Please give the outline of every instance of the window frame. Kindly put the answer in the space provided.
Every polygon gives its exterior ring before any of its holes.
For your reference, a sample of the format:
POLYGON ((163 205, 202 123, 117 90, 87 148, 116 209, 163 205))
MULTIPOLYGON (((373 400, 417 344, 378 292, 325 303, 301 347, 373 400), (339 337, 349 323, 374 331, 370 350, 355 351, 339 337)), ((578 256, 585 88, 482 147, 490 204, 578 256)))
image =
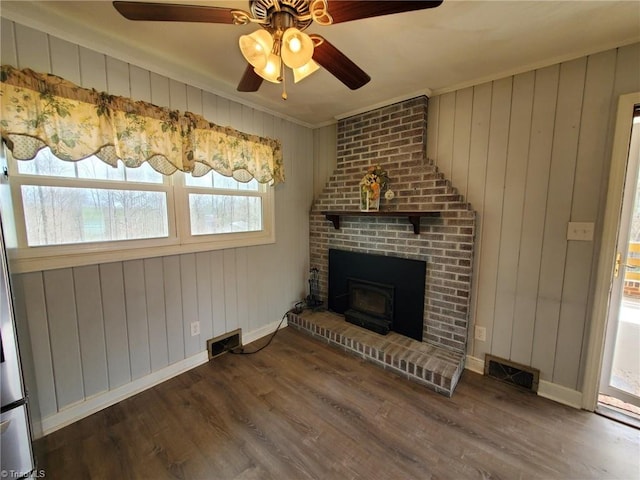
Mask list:
MULTIPOLYGON (((259 184, 259 190, 228 189, 186 185, 185 173, 177 171, 172 176, 163 176, 163 183, 111 180, 100 180, 69 177, 25 174, 18 172, 18 163, 7 150, 0 159, 8 174, 4 181, 10 191, 10 205, 2 205, 2 210, 11 209, 13 214, 2 217, 13 217, 12 227, 16 245, 8 245, 7 249, 14 273, 20 273, 120 261, 268 244, 275 243, 275 198, 273 186, 259 184), (103 241, 41 246, 28 246, 21 189, 22 185, 40 185, 45 186, 165 192, 167 205, 167 236, 159 238, 103 241), (202 193, 260 197, 262 208, 262 230, 255 231, 191 235, 189 193, 202 193)), ((8 203, 4 194, 2 203, 8 203)))

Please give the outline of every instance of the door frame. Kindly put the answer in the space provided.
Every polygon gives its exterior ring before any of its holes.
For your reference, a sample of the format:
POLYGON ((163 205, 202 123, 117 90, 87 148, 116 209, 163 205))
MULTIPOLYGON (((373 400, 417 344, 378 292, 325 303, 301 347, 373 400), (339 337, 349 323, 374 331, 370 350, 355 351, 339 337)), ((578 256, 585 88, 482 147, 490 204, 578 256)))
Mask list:
POLYGON ((589 338, 582 393, 582 408, 593 412, 597 406, 600 376, 603 359, 608 310, 614 269, 619 226, 629 150, 629 144, 633 122, 633 110, 635 105, 640 103, 640 91, 619 96, 614 134, 605 212, 598 261, 596 283, 589 332, 589 338))

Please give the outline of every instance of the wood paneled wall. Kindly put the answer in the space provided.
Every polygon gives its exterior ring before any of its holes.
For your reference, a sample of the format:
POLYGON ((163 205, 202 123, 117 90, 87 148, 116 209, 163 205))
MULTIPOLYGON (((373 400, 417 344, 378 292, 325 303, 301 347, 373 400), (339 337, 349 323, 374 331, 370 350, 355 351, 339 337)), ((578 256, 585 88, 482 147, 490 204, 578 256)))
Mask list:
POLYGON ((313 133, 314 139, 314 189, 313 194, 315 199, 319 196, 326 185, 328 178, 335 171, 337 164, 337 155, 336 151, 337 139, 337 123, 323 127, 314 129, 313 133))
POLYGON ((240 327, 245 335, 278 321, 286 310, 305 295, 308 275, 308 214, 313 192, 313 131, 307 128, 176 81, 2 18, 1 63, 56 74, 82 86, 199 114, 220 125, 228 125, 245 132, 280 139, 283 147, 286 181, 275 189, 276 244, 137 260, 22 274, 14 277, 18 317, 25 332, 26 374, 34 402, 36 422, 94 396, 144 377, 205 350, 207 339, 240 327), (189 328, 192 321, 200 321, 201 334, 191 337, 189 328))
POLYGON ((430 98, 428 126, 428 155, 478 212, 472 305, 472 323, 487 328, 487 342, 474 341, 471 327, 468 354, 481 359, 489 353, 541 369, 541 379, 580 391, 588 327, 610 161, 614 116, 619 95, 640 90, 640 44, 635 44, 430 98), (594 242, 566 241, 567 225, 570 221, 595 223, 596 232, 594 242))

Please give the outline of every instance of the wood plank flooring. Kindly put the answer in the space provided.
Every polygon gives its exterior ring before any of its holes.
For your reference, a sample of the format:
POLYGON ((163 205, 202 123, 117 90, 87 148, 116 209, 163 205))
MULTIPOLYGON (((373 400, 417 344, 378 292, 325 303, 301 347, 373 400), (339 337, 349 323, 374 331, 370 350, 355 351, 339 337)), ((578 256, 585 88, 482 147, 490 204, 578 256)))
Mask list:
POLYGON ((47 479, 348 479, 511 478, 578 479, 640 479, 640 431, 588 412, 575 410, 466 370, 452 398, 445 397, 291 329, 282 330, 267 349, 253 356, 225 355, 37 441, 36 454, 47 479))

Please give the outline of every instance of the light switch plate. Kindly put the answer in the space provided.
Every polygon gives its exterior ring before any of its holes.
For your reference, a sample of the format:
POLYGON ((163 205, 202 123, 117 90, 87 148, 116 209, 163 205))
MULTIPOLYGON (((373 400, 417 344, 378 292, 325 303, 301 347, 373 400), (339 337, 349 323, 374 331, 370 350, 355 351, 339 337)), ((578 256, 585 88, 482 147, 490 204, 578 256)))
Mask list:
POLYGON ((568 225, 567 236, 567 240, 586 241, 592 241, 594 234, 594 222, 569 222, 568 225))

